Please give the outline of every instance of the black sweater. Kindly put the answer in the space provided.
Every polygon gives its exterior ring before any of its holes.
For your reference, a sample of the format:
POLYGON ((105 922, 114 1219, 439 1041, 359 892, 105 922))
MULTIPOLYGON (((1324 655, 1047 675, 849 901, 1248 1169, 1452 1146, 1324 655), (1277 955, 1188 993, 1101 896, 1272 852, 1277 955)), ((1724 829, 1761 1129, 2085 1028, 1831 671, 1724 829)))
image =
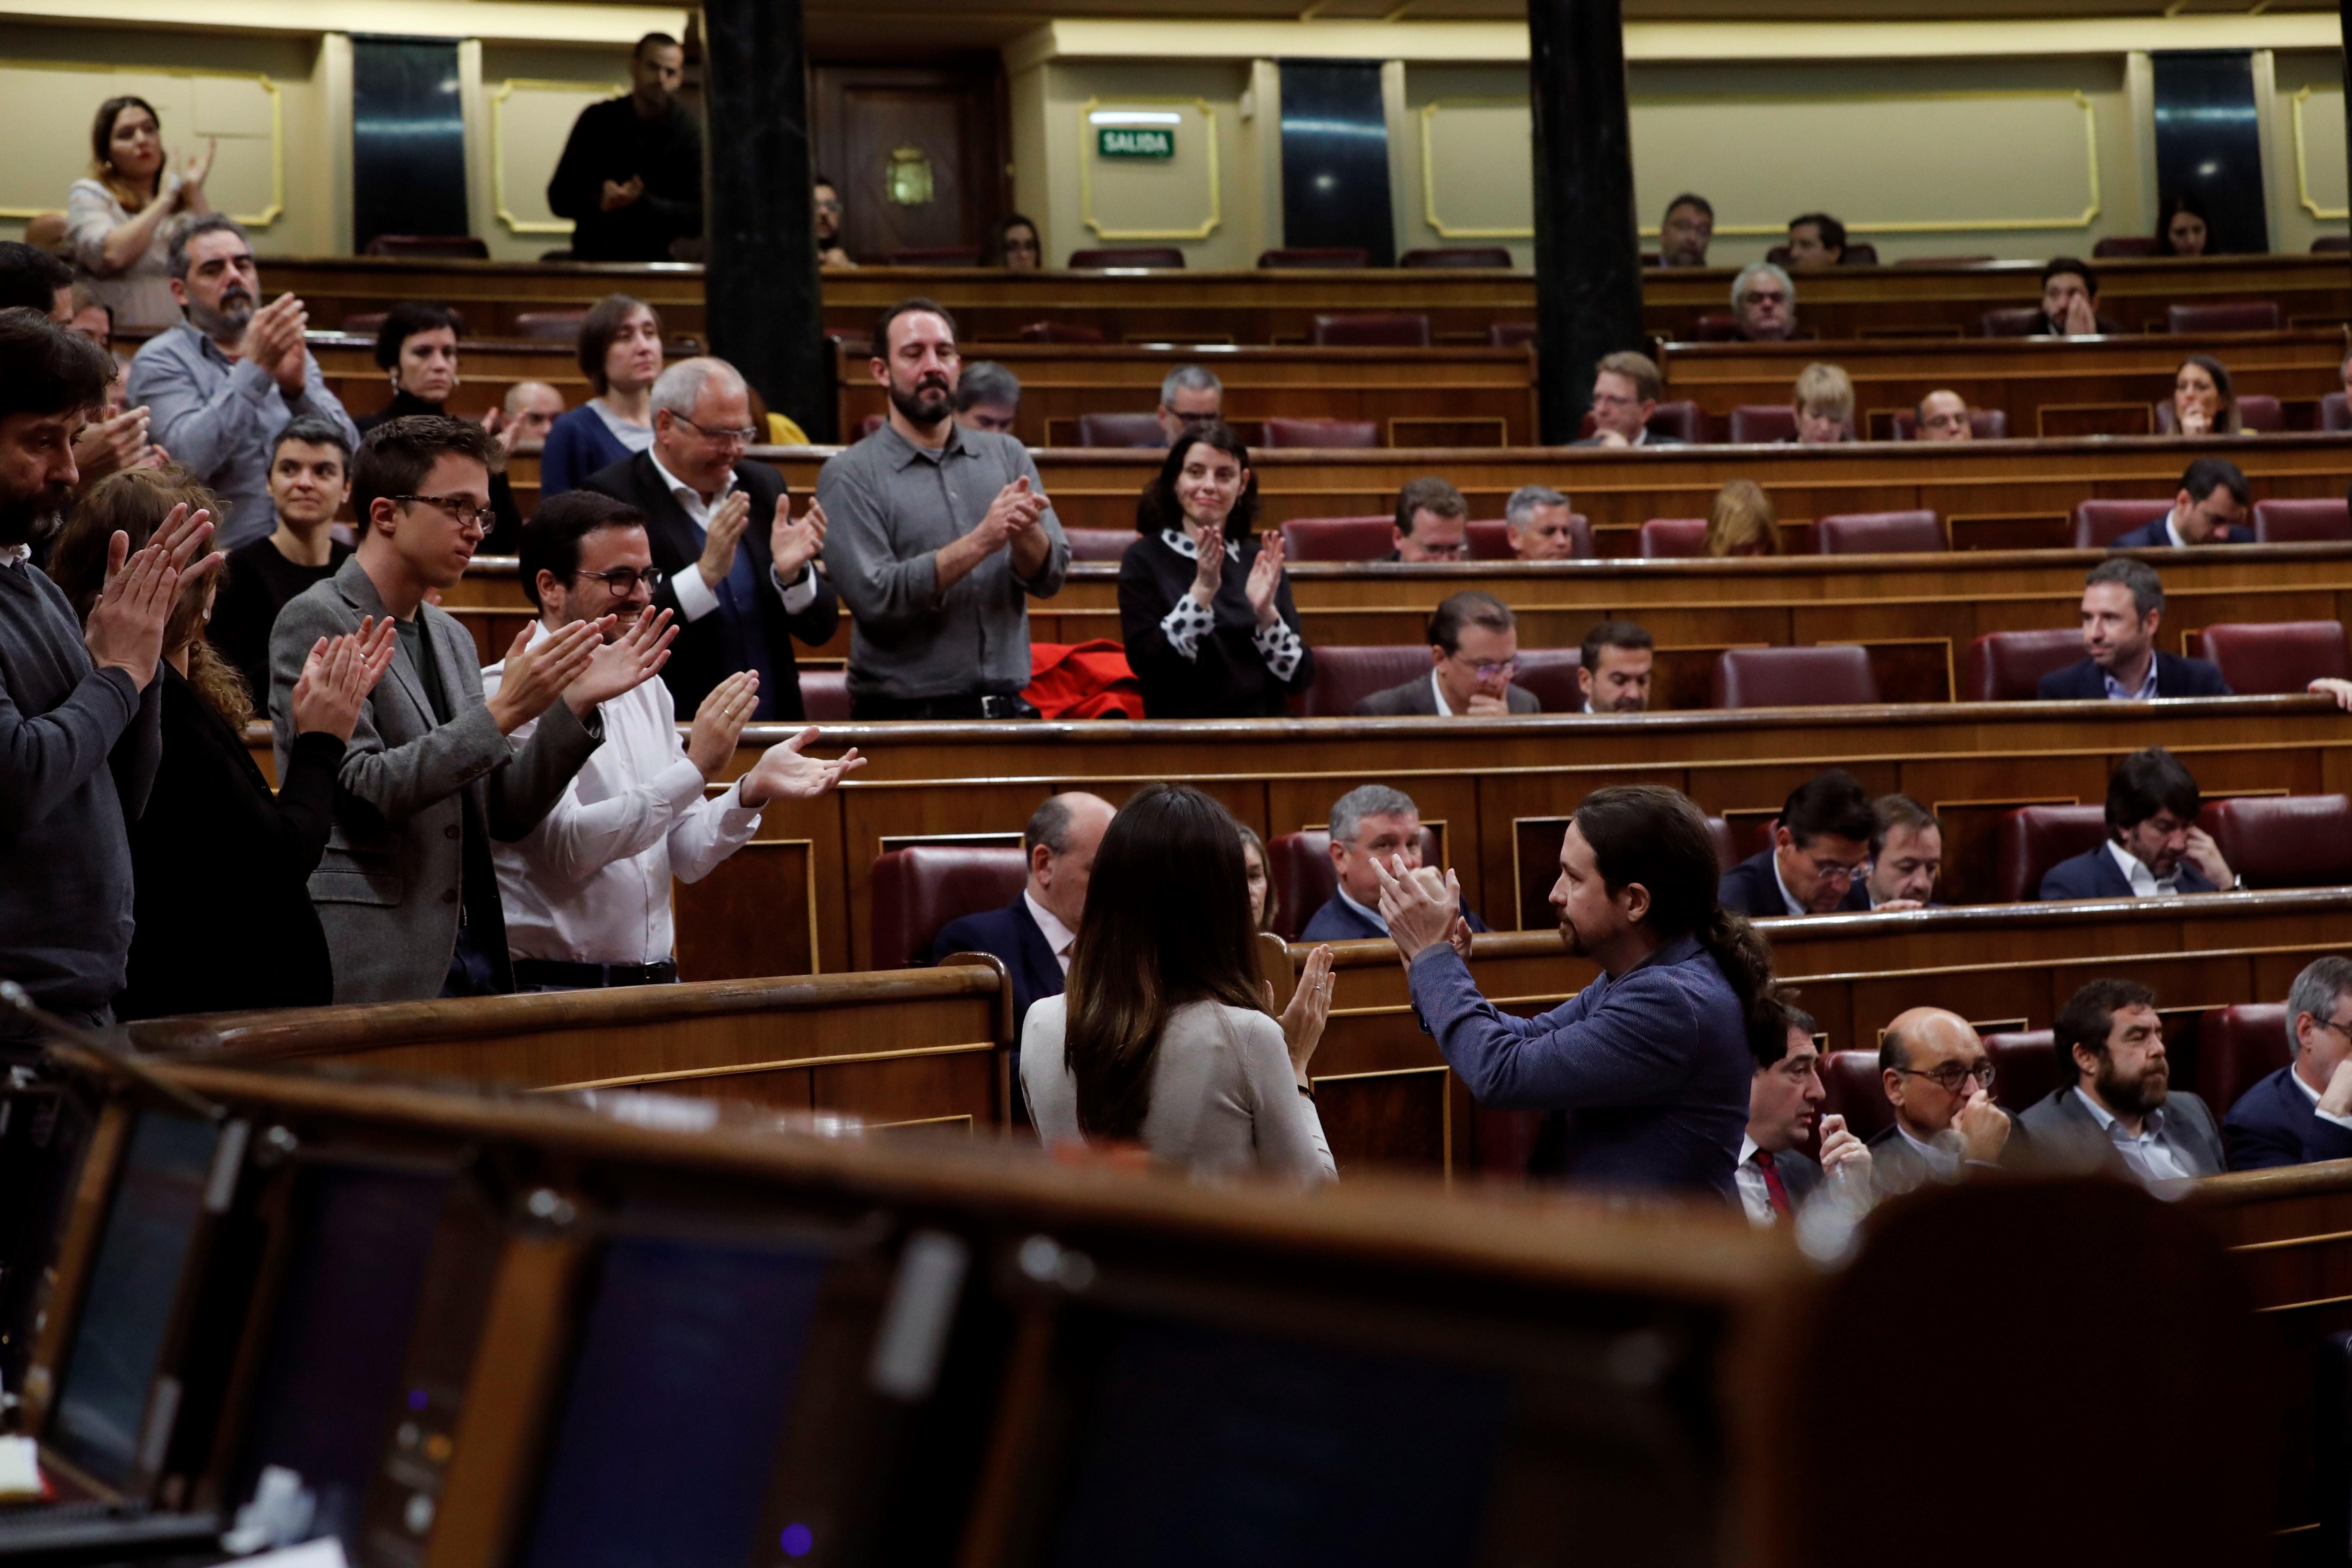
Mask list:
POLYGON ((243 675, 257 708, 266 712, 270 692, 268 639, 278 614, 292 599, 314 584, 330 578, 354 552, 338 542, 331 544, 329 563, 320 568, 290 562, 266 535, 228 552, 206 633, 207 641, 243 675))
MULTIPOLYGON (((1210 607, 1216 620, 1213 633, 1200 638, 1193 660, 1184 659, 1171 644, 1160 624, 1180 599, 1191 592, 1196 562, 1174 550, 1155 531, 1139 538, 1121 557, 1118 594, 1126 655, 1139 681, 1149 718, 1229 718, 1284 716, 1286 695, 1304 693, 1314 683, 1315 668, 1312 650, 1305 650, 1288 681, 1277 681, 1254 641, 1256 619, 1246 597, 1245 584, 1259 547, 1255 536, 1238 542, 1239 560, 1229 557, 1210 607)), ((1276 612, 1295 634, 1300 626, 1286 574, 1276 589, 1276 612)))
POLYGON ((632 100, 626 96, 589 105, 578 117, 547 189, 551 209, 575 223, 571 252, 576 260, 668 261, 672 240, 703 233, 700 130, 694 117, 674 100, 664 116, 649 122, 639 116, 632 100), (644 194, 631 205, 607 213, 601 208, 603 182, 626 183, 633 175, 644 178, 644 194))

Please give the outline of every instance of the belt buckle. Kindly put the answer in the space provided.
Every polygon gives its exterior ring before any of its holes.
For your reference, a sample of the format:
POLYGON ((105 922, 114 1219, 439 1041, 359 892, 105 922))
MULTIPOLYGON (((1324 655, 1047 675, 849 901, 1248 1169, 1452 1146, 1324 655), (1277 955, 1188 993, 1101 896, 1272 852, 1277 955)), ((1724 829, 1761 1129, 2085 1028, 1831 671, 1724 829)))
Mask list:
POLYGON ((984 719, 1002 719, 1009 716, 1009 700, 999 694, 986 693, 981 697, 981 717, 984 719))

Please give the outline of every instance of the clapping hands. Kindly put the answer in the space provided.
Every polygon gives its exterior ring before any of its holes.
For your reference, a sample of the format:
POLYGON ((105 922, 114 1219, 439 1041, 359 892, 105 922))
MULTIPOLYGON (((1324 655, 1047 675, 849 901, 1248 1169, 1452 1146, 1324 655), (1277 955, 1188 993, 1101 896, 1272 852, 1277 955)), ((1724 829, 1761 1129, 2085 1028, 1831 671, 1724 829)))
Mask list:
POLYGON ((395 620, 389 616, 363 618, 357 632, 315 641, 291 694, 290 706, 295 733, 326 732, 348 744, 364 703, 393 659, 397 647, 395 620))

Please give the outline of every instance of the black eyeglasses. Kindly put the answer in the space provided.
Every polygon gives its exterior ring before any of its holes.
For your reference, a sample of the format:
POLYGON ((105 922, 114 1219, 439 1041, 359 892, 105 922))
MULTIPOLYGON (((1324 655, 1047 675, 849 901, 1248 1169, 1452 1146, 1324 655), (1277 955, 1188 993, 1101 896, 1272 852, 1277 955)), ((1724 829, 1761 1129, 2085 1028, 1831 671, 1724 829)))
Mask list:
POLYGON ((411 494, 388 497, 395 501, 428 505, 439 510, 462 525, 469 521, 487 533, 498 521, 496 511, 488 505, 477 505, 470 496, 456 495, 434 496, 411 494))
POLYGON ((630 596, 641 583, 649 593, 657 592, 668 576, 659 568, 638 569, 624 567, 604 572, 579 571, 574 574, 576 577, 602 582, 614 595, 624 597, 630 596))
POLYGON ((1928 1079, 1948 1092, 1957 1092, 1970 1077, 1976 1079, 1980 1088, 1989 1091, 1994 1081, 1995 1070, 1992 1063, 1988 1060, 1973 1063, 1947 1063, 1934 1069, 1923 1070, 1899 1068, 1894 1069, 1903 1076, 1916 1076, 1928 1079))

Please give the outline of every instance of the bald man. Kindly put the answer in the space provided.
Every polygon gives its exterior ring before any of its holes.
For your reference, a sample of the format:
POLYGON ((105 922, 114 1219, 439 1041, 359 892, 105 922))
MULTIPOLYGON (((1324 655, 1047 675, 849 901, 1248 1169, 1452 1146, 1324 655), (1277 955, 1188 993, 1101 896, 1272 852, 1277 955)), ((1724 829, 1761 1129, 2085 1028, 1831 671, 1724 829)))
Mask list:
POLYGON ((961 917, 939 931, 929 956, 934 965, 952 952, 989 952, 1004 962, 1013 979, 1016 1043, 1032 1003, 1064 992, 1097 851, 1116 808, 1100 797, 1081 791, 1052 795, 1034 811, 1024 832, 1028 872, 1024 889, 1006 908, 961 917))
POLYGON ((1882 1191, 1905 1192, 1929 1180, 1957 1180, 1967 1166, 1998 1164, 2013 1133, 2010 1116, 1991 1102, 1992 1065, 1974 1027, 1956 1014, 1939 1008, 1916 1008, 1899 1015, 1888 1026, 1881 1043, 1882 1080, 1886 1097, 1895 1110, 1895 1122, 1869 1143, 1882 1191))
POLYGON ((1940 442, 1969 441, 1974 437, 1969 409, 1964 398, 1958 393, 1948 390, 1933 390, 1920 400, 1915 410, 1917 438, 1924 441, 1940 442))
POLYGON ((530 449, 542 446, 553 421, 567 411, 562 394, 550 384, 537 381, 520 381, 509 387, 503 403, 503 417, 499 428, 514 427, 516 444, 530 449))

